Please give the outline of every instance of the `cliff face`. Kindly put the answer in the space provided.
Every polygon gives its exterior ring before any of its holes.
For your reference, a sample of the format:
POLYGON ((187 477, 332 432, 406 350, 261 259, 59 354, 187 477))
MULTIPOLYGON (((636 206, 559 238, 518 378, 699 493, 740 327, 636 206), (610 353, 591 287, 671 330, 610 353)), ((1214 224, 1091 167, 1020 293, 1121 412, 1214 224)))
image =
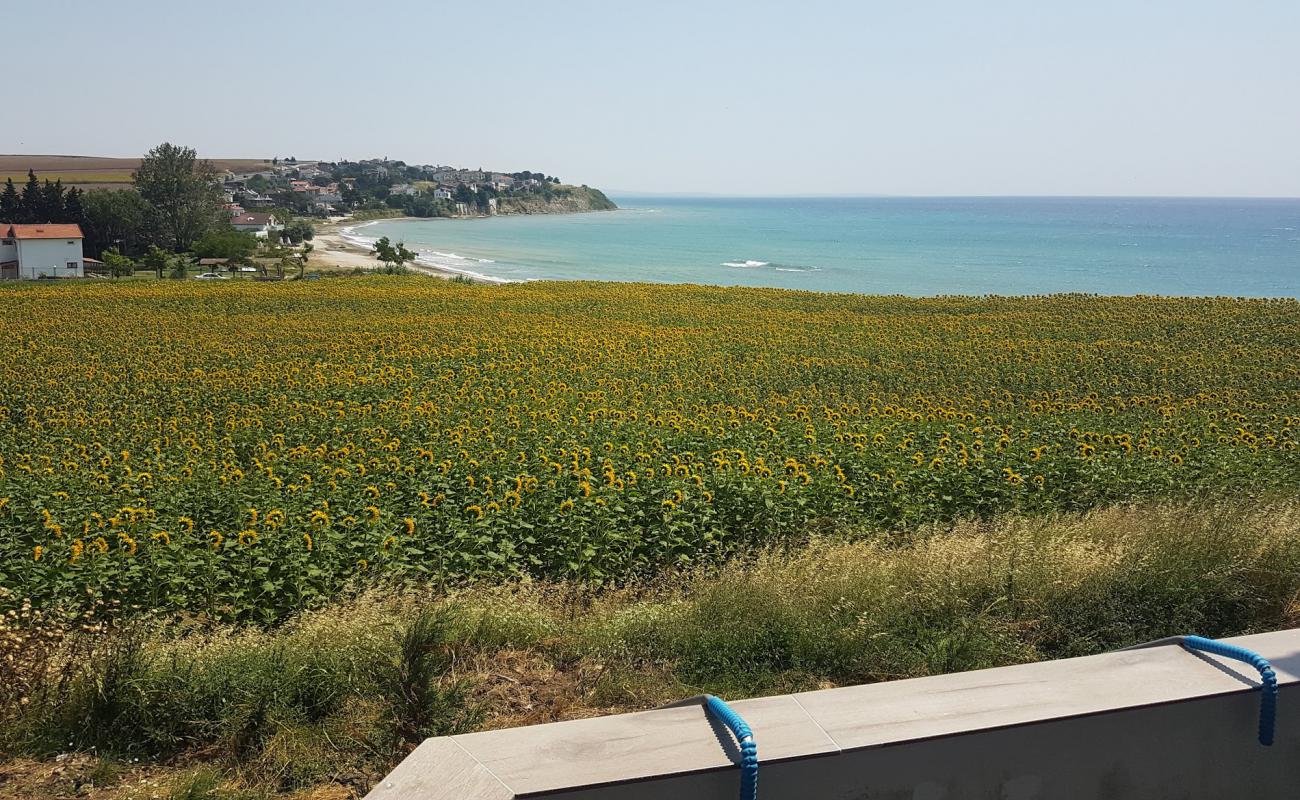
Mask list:
POLYGON ((554 188, 548 197, 538 194, 521 197, 504 197, 497 200, 498 211, 499 215, 516 214, 575 213, 591 211, 613 210, 618 207, 599 190, 590 187, 561 185, 554 188))

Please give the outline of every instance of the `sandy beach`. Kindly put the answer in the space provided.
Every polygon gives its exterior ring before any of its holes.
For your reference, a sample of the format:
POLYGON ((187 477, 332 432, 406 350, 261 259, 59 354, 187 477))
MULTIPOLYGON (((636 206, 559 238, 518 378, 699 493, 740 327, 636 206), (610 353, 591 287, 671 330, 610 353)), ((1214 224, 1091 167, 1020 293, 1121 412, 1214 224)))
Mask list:
MULTIPOLYGON (((313 267, 332 267, 349 270, 355 268, 374 269, 382 265, 366 247, 348 241, 342 234, 344 228, 353 227, 364 223, 343 219, 317 226, 312 243, 314 247, 309 264, 313 267)), ((408 264, 408 268, 415 272, 445 279, 456 277, 465 277, 457 273, 417 262, 408 264)))

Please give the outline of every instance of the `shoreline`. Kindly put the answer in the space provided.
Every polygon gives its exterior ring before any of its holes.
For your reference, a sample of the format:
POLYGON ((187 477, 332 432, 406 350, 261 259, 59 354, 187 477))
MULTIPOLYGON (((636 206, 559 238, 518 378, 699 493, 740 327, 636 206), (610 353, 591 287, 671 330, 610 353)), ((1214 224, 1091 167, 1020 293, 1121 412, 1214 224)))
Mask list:
MULTIPOLYGON (((344 231, 378 223, 485 220, 501 217, 533 216, 527 213, 510 213, 506 214, 478 214, 444 217, 423 217, 405 216, 383 217, 355 221, 347 217, 335 218, 318 226, 313 241, 320 248, 316 253, 325 263, 348 269, 356 268, 369 269, 377 268, 380 263, 371 253, 369 248, 349 240, 344 231)), ((499 284, 514 283, 519 281, 418 261, 409 264, 410 270, 432 277, 443 279, 460 279, 483 284, 499 284)), ((619 209, 593 209, 580 211, 544 212, 556 215, 566 215, 594 213, 619 209)))
MULTIPOLYGON (((318 227, 312 242, 316 246, 311 258, 342 268, 378 269, 381 264, 368 248, 350 241, 343 234, 344 229, 369 222, 408 221, 421 219, 416 217, 394 217, 366 220, 354 224, 346 219, 332 221, 318 227)), ((456 278, 468 278, 477 282, 488 283, 455 271, 415 261, 408 264, 408 268, 421 274, 445 280, 456 278)))

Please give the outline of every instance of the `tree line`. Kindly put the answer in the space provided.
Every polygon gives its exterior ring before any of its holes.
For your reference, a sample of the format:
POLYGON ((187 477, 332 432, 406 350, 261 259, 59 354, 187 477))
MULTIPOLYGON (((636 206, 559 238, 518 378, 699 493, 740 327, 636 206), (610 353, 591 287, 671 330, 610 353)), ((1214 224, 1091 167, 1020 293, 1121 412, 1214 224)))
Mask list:
POLYGON ((164 143, 147 152, 131 179, 134 190, 64 188, 60 180, 42 182, 32 169, 21 193, 10 178, 0 193, 0 221, 16 223, 74 223, 82 226, 86 254, 98 258, 111 249, 122 255, 135 258, 143 257, 154 246, 173 253, 191 252, 204 238, 229 241, 235 232, 225 211, 217 170, 211 162, 198 159, 195 149, 164 143))
POLYGON ((60 179, 52 183, 48 179, 41 183, 34 171, 29 170, 26 184, 20 194, 11 177, 7 179, 4 189, 0 193, 0 221, 22 224, 45 223, 83 223, 84 213, 81 200, 83 192, 75 187, 65 190, 60 179))

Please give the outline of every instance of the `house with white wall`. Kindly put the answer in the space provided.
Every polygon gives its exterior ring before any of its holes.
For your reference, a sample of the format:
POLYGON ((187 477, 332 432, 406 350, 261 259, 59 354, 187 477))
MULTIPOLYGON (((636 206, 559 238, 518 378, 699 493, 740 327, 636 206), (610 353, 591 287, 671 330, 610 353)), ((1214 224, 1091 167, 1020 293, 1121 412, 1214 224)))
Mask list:
POLYGON ((282 230, 283 228, 274 215, 267 213, 250 212, 246 211, 241 213, 232 215, 231 224, 238 231, 253 233, 256 238, 267 238, 272 232, 282 230))
POLYGON ((83 233, 77 224, 16 224, 0 223, 0 278, 15 279, 33 279, 43 277, 84 277, 83 233))

